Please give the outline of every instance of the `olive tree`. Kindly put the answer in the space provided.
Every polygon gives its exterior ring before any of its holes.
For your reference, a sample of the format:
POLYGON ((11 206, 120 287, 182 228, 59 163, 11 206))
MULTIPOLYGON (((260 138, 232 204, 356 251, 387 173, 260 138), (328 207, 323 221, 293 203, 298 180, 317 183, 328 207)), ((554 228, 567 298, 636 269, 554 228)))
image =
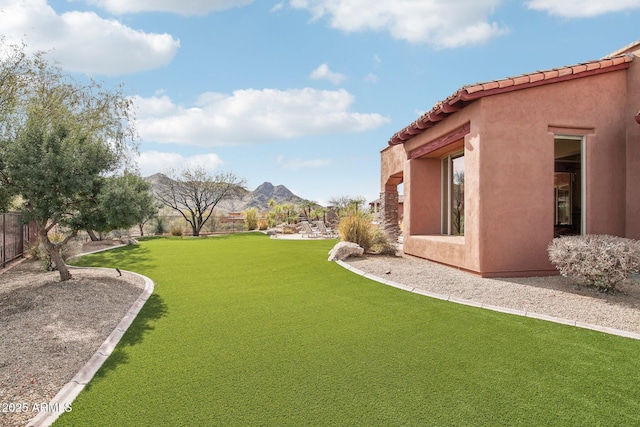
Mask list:
POLYGON ((62 247, 77 233, 81 218, 89 208, 99 204, 99 197, 109 175, 113 175, 126 163, 127 155, 135 145, 135 128, 132 120, 130 99, 123 94, 122 88, 106 89, 96 82, 81 84, 62 72, 60 68, 45 61, 41 55, 26 58, 18 46, 8 48, 20 60, 8 65, 3 58, 0 69, 7 74, 0 82, 0 93, 10 93, 11 100, 1 106, 0 113, 0 187, 5 195, 0 198, 16 195, 20 196, 25 216, 36 223, 40 240, 51 257, 63 281, 72 277, 61 255, 62 247), (57 228, 70 231, 62 242, 53 242, 48 233, 57 228))
MULTIPOLYGON (((11 128, 11 123, 8 119, 16 109, 16 105, 27 82, 31 64, 34 62, 29 60, 24 51, 23 46, 10 44, 4 42, 4 38, 0 37, 0 78, 0 176, 5 175, 2 168, 3 160, 2 151, 3 145, 3 141, 11 128)), ((14 190, 5 184, 4 180, 0 179, 0 212, 6 211, 14 195, 14 190)))
POLYGON ((185 167, 181 172, 171 171, 167 177, 159 182, 154 190, 155 195, 162 204, 178 212, 191 227, 193 236, 199 236, 202 228, 211 217, 216 206, 223 200, 231 198, 239 194, 241 190, 245 190, 245 180, 239 178, 231 172, 219 172, 213 175, 201 166, 185 167))
POLYGON ((103 180, 100 191, 95 198, 88 198, 80 209, 80 215, 74 220, 73 229, 86 229, 92 241, 99 240, 94 232, 105 233, 120 229, 128 229, 134 226, 138 226, 142 236, 144 224, 149 220, 157 215, 159 207, 151 191, 150 184, 138 175, 130 172, 126 171, 121 175, 110 176, 103 180))

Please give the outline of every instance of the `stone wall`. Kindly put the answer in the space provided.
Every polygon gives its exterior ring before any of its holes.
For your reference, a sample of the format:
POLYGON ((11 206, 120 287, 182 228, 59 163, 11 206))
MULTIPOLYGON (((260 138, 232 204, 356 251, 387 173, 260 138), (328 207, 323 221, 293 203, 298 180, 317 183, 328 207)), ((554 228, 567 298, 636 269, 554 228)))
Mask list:
POLYGON ((400 234, 398 208, 399 210, 399 197, 397 191, 387 191, 380 194, 380 217, 383 229, 390 238, 394 240, 398 238, 400 234))

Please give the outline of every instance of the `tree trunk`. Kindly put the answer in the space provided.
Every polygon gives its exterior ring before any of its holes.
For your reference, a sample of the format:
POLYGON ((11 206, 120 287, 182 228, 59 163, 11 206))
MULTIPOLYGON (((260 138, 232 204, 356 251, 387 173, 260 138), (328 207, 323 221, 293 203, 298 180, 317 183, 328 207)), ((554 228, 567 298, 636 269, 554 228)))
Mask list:
POLYGON ((143 237, 144 235, 144 223, 139 223, 141 224, 138 224, 140 232, 140 236, 143 237))
MULTIPOLYGON (((53 244, 49 239, 46 231, 41 231, 40 236, 42 242, 50 256, 52 261, 59 272, 61 281, 65 281, 70 280, 72 276, 67 266, 62 257, 61 253, 62 245, 57 244, 53 244)), ((44 230, 44 226, 39 229, 44 230)))
POLYGON ((72 275, 62 257, 61 253, 61 248, 57 245, 55 245, 55 249, 51 255, 56 267, 59 272, 61 281, 66 281, 71 279, 72 275))
POLYGON ((88 229, 86 230, 91 240, 92 241, 96 241, 100 240, 93 230, 88 229))
POLYGON ((199 235, 199 231, 200 231, 198 227, 196 225, 192 225, 192 232, 194 237, 200 236, 199 235))

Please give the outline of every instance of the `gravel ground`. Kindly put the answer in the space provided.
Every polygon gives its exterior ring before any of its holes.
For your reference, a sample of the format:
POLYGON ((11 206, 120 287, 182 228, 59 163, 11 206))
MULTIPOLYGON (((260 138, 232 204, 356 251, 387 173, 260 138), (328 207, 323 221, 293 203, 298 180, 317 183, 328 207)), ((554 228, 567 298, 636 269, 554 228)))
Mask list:
POLYGON ((640 333, 640 278, 636 276, 619 285, 619 291, 614 293, 602 293, 593 288, 578 285, 571 279, 560 276, 491 279, 478 277, 468 273, 412 256, 366 256, 359 258, 349 258, 346 262, 355 268, 391 281, 432 292, 496 306, 520 310, 598 325, 636 333, 640 333))
POLYGON ((121 278, 115 270, 81 269, 72 269, 73 278, 66 282, 60 282, 58 272, 45 272, 39 262, 27 260, 0 275, 0 426, 23 426, 38 413, 33 404, 48 403, 58 392, 84 365, 112 331, 144 289, 144 282, 141 278, 124 272, 121 278), (17 405, 26 404, 29 410, 25 412, 17 412, 17 405))

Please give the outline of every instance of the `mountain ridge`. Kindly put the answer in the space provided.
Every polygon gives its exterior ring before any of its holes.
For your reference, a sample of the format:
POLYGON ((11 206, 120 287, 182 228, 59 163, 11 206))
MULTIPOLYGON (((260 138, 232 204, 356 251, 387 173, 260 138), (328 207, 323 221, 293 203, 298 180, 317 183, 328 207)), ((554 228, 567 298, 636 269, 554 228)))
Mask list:
MULTIPOLYGON (((240 191, 240 196, 234 198, 221 201, 216 207, 216 209, 231 212, 243 211, 249 208, 256 208, 261 211, 269 210, 268 203, 272 198, 277 204, 291 203, 295 205, 300 204, 304 199, 296 195, 284 185, 273 185, 271 182, 265 181, 253 190, 245 190, 240 191)), ((157 190, 163 183, 167 183, 171 178, 161 173, 158 173, 142 178, 151 185, 153 191, 157 190)))

